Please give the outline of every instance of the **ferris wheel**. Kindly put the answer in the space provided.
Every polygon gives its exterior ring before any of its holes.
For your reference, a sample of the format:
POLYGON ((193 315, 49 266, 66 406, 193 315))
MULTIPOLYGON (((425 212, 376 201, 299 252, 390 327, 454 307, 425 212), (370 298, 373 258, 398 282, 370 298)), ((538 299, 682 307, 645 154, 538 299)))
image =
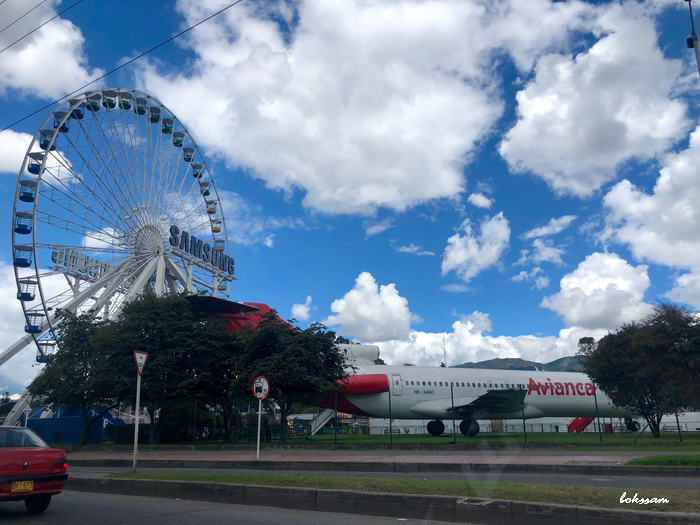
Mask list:
POLYGON ((235 260, 229 256, 226 229, 220 197, 203 156, 188 131, 169 109, 150 95, 130 88, 114 88, 89 92, 63 103, 49 115, 33 138, 22 165, 15 193, 12 230, 13 261, 18 299, 24 312, 26 336, 0 354, 0 365, 33 341, 37 343, 39 362, 54 351, 59 309, 112 319, 125 303, 149 292, 159 296, 182 293, 229 297, 228 285, 234 280, 235 260))

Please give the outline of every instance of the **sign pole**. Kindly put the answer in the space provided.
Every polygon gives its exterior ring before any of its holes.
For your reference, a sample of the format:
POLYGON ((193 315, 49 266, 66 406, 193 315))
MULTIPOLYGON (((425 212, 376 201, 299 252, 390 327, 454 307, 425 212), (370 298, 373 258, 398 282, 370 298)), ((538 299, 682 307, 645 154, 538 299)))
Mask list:
POLYGON ((141 378, 145 367, 146 361, 148 357, 148 353, 138 351, 134 351, 134 355, 137 367, 137 388, 136 393, 135 414, 134 443, 132 472, 136 474, 137 468, 138 439, 139 435, 140 407, 141 378))
POLYGON ((140 402, 141 380, 141 374, 138 374, 137 381, 136 403, 135 410, 135 423, 134 436, 133 459, 132 472, 136 474, 137 468, 137 460, 139 428, 140 412, 140 402))
MULTIPOLYGON (((270 389, 269 381, 263 376, 259 376, 255 378, 252 386, 252 390, 255 398, 259 400, 258 409, 257 441, 257 448, 256 459, 259 459, 260 451, 261 422, 262 408, 262 400, 268 396, 270 389)), ((282 420, 280 424, 285 424, 282 420)))
POLYGON ((262 403, 262 399, 259 399, 258 412, 257 438, 257 450, 256 459, 259 459, 260 453, 260 449, 261 427, 261 419, 262 403))

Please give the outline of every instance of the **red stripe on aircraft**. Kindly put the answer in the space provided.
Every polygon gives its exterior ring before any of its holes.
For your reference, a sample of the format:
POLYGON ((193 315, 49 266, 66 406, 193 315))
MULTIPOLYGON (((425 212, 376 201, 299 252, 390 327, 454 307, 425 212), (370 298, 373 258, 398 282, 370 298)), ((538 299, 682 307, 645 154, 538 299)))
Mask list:
POLYGON ((369 374, 367 375, 351 375, 346 379, 338 382, 341 393, 349 395, 364 395, 381 393, 389 391, 389 386, 387 374, 369 374))

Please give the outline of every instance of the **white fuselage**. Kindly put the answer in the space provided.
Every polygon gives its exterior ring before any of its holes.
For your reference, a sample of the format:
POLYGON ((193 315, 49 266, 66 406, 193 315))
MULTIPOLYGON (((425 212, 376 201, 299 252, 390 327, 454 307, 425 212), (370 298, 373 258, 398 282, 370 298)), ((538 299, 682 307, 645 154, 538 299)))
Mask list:
POLYGON ((359 366, 352 375, 386 374, 389 381, 389 392, 355 395, 349 392, 344 396, 350 403, 370 416, 406 419, 447 419, 452 417, 452 407, 466 407, 489 392, 525 390, 524 406, 515 410, 505 411, 481 407, 471 410, 472 419, 492 419, 558 417, 630 417, 629 411, 614 406, 609 397, 595 387, 589 377, 584 374, 572 372, 544 372, 455 368, 437 368, 402 366, 359 366))

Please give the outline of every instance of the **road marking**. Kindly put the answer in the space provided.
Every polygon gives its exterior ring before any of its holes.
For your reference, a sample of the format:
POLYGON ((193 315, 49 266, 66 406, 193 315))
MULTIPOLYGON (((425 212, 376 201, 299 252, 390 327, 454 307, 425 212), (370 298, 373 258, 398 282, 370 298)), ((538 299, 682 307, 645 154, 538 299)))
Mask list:
POLYGON ((610 478, 589 478, 593 481, 601 481, 605 482, 612 481, 612 479, 610 478))

